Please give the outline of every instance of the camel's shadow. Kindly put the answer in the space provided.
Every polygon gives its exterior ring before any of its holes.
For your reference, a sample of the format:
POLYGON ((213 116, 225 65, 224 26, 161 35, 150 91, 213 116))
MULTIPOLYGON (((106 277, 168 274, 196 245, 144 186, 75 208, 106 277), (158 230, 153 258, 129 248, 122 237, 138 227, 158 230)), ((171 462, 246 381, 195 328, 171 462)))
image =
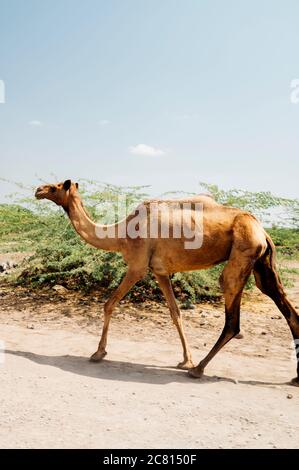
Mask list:
MULTIPOLYGON (((166 384, 174 382, 181 383, 198 383, 200 386, 208 383, 218 383, 222 381, 236 383, 235 380, 227 377, 211 376, 204 376, 200 379, 193 379, 189 377, 186 371, 180 370, 170 366, 160 366, 148 364, 126 362, 124 361, 104 360, 99 363, 91 363, 86 357, 70 355, 52 356, 23 351, 6 350, 5 352, 12 355, 26 358, 38 364, 55 367, 67 372, 88 377, 109 380, 131 382, 155 384, 166 384)), ((287 385, 287 382, 278 383, 249 380, 238 380, 239 384, 267 386, 287 385)))

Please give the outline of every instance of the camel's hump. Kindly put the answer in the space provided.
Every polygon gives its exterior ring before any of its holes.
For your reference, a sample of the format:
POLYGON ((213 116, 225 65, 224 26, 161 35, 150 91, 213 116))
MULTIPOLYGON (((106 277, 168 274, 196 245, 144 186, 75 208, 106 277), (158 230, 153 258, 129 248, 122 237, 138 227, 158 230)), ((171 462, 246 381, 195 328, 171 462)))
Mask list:
POLYGON ((208 194, 200 194, 198 195, 175 198, 168 199, 164 198, 150 199, 144 201, 143 204, 147 205, 160 203, 158 204, 170 204, 197 203, 201 203, 205 205, 218 205, 218 204, 212 196, 208 194))

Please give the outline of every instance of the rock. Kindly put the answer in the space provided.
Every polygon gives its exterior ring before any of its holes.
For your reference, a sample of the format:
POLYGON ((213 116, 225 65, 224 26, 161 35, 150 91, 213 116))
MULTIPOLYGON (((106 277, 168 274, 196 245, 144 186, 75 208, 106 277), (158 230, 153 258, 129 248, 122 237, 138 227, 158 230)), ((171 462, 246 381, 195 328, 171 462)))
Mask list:
POLYGON ((6 271, 7 269, 7 265, 4 261, 4 263, 1 263, 0 266, 0 272, 2 273, 6 271))
POLYGON ((180 307, 183 310, 191 310, 195 309, 195 305, 187 301, 185 302, 183 302, 180 307))
POLYGON ((16 268, 17 264, 11 260, 7 260, 9 261, 3 262, 0 265, 0 273, 2 273, 14 268, 15 266, 16 268))
POLYGON ((7 265, 8 269, 12 269, 16 267, 17 265, 17 263, 13 262, 15 261, 10 260, 8 262, 7 260, 7 265))
POLYGON ((34 329, 35 328, 34 325, 27 325, 27 328, 30 329, 34 329))
POLYGON ((293 395, 292 394, 288 394, 287 397, 287 399, 292 399, 293 397, 293 395))
POLYGON ((64 286, 56 284, 57 285, 54 285, 52 289, 56 291, 57 293, 62 294, 67 293, 68 291, 64 286))

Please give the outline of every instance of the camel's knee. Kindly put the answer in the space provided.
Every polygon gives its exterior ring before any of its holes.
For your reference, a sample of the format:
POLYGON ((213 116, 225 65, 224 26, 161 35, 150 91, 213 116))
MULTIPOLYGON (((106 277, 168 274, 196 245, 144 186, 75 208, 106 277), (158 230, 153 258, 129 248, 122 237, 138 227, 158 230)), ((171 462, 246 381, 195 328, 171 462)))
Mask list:
POLYGON ((224 328, 224 334, 226 338, 231 339, 233 338, 240 333, 240 329, 239 322, 235 322, 228 324, 226 324, 224 328))
POLYGON ((234 337, 240 333, 240 324, 239 305, 239 301, 238 304, 234 306, 236 309, 231 313, 227 313, 229 312, 226 308, 226 320, 223 332, 225 336, 229 337, 230 339, 234 337))
POLYGON ((240 326, 238 325, 236 325, 232 327, 230 331, 231 331, 232 337, 232 338, 236 336, 240 333, 240 326))
POLYGON ((112 315, 114 303, 116 303, 113 300, 109 299, 105 302, 104 307, 104 316, 106 317, 110 317, 112 315))
POLYGON ((172 314, 171 315, 171 319, 174 325, 178 328, 180 327, 179 323, 178 318, 176 315, 172 314))
POLYGON ((181 323, 181 315, 179 310, 177 309, 175 309, 171 310, 170 308, 170 312, 171 318, 175 326, 179 327, 181 323))

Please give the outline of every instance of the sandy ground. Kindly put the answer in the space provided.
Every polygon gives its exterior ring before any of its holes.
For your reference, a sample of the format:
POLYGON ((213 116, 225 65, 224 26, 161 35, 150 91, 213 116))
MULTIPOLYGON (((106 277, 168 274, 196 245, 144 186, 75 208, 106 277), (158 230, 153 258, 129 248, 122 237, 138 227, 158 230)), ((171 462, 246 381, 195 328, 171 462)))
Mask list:
MULTIPOLYGON (((243 339, 235 339, 219 353, 206 370, 206 376, 200 380, 193 380, 174 366, 181 360, 181 347, 166 307, 160 304, 150 303, 135 305, 125 302, 118 308, 112 321, 107 358, 100 364, 88 363, 88 357, 95 350, 102 321, 102 305, 98 299, 58 292, 51 290, 35 293, 20 289, 11 290, 1 286, 0 291, 0 338, 5 344, 6 351, 0 369, 1 382, 0 395, 0 448, 141 448, 227 448, 284 448, 299 447, 299 389, 287 383, 295 375, 296 363, 290 335, 286 324, 276 307, 261 294, 247 295, 243 304, 242 325, 243 339)), ((220 333, 223 322, 222 306, 203 304, 192 310, 183 312, 187 333, 196 363, 212 346, 220 333)), ((290 293, 293 303, 298 302, 299 279, 290 293)))

